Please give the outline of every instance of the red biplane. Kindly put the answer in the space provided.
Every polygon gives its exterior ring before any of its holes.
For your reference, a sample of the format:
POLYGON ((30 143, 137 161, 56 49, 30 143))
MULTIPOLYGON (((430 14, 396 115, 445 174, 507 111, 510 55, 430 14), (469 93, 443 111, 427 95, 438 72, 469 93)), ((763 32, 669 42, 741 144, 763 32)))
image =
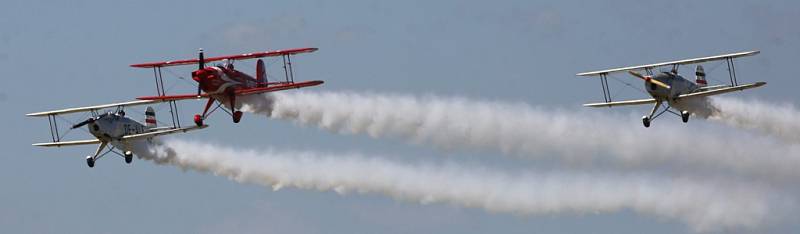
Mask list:
POLYGON ((202 113, 194 116, 194 121, 197 126, 203 126, 203 120, 221 105, 230 109, 229 113, 232 117, 234 123, 238 123, 242 116, 242 112, 237 110, 236 97, 240 96, 320 85, 324 81, 318 80, 294 82, 294 73, 291 60, 292 55, 317 51, 319 48, 298 48, 292 49, 250 53, 245 54, 205 58, 201 48, 196 59, 181 60, 135 64, 130 66, 140 68, 153 68, 158 95, 154 96, 138 97, 138 99, 170 102, 172 109, 176 100, 209 98, 202 113), (198 69, 192 72, 192 79, 198 82, 197 94, 169 95, 165 94, 161 72, 161 67, 187 65, 198 64, 198 69), (282 57, 285 80, 272 82, 268 81, 264 63, 261 58, 256 62, 256 74, 255 78, 234 68, 233 62, 237 60, 255 59, 263 57, 282 57), (220 65, 205 67, 206 62, 223 61, 220 65), (209 110, 216 100, 220 102, 210 113, 209 110))

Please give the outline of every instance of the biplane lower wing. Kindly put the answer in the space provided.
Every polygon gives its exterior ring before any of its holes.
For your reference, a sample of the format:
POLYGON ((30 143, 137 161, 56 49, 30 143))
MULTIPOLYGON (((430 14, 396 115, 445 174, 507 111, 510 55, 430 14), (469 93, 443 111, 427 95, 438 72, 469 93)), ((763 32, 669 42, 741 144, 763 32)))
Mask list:
POLYGON ((187 127, 168 129, 150 132, 138 134, 128 135, 122 137, 122 140, 135 140, 153 137, 158 136, 178 133, 182 133, 194 130, 202 129, 208 127, 208 125, 204 125, 200 126, 197 126, 187 127))
MULTIPOLYGON (((309 81, 289 83, 281 83, 275 84, 265 87, 261 87, 245 89, 240 89, 235 91, 235 95, 247 95, 270 92, 292 89, 302 88, 307 87, 319 85, 325 83, 319 79, 314 81, 309 81)), ((162 101, 170 101, 192 99, 200 99, 207 98, 211 95, 204 93, 200 95, 193 94, 177 95, 158 96, 154 96, 138 97, 137 99, 141 100, 162 101)))
POLYGON ((652 104, 657 102, 656 99, 650 98, 651 99, 646 99, 630 100, 624 101, 610 102, 594 103, 584 104, 585 107, 607 107, 620 106, 633 105, 652 104))
POLYGON ((195 94, 174 95, 154 96, 137 97, 137 99, 141 100, 156 101, 175 101, 179 100, 196 99, 202 99, 210 97, 209 96, 209 95, 204 93, 199 95, 195 94))
POLYGON ((50 147, 72 146, 79 145, 99 144, 102 142, 98 139, 93 139, 89 140, 85 140, 67 141, 54 142, 40 143, 36 143, 32 144, 33 146, 50 147))
MULTIPOLYGON (((201 126, 194 126, 190 127, 176 128, 164 129, 151 132, 123 136, 121 140, 135 140, 177 133, 182 133, 194 130, 202 129, 207 127, 209 125, 203 125, 201 126)), ((64 141, 56 142, 38 143, 32 144, 33 146, 50 147, 54 147, 71 146, 80 145, 99 144, 103 142, 98 139, 92 139, 88 140, 64 141)))
POLYGON ((758 82, 754 83, 735 86, 709 90, 680 95, 679 94, 678 99, 694 97, 703 97, 721 94, 731 92, 744 90, 748 89, 755 88, 762 86, 766 84, 766 82, 758 82))
MULTIPOLYGON (((756 82, 756 83, 734 86, 719 87, 714 89, 680 95, 674 100, 678 100, 686 98, 699 97, 704 97, 716 95, 731 92, 744 90, 748 89, 755 88, 762 86, 766 84, 766 82, 756 82)), ((651 98, 649 99, 643 99, 623 101, 613 102, 608 102, 594 103, 584 104, 584 106, 589 107, 607 107, 620 106, 633 105, 652 104, 657 102, 656 99, 651 98)))

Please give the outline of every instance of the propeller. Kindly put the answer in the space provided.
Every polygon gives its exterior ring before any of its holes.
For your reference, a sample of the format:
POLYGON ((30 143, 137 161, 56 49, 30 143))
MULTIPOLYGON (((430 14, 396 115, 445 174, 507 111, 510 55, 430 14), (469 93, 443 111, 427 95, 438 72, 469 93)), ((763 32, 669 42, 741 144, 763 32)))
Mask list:
MULTIPOLYGON (((198 52, 198 70, 203 70, 204 68, 204 55, 203 50, 201 47, 198 52)), ((204 84, 204 80, 203 78, 198 76, 198 83, 197 95, 200 96, 202 91, 202 88, 204 84)))
POLYGON ((73 129, 81 127, 85 125, 96 121, 96 119, 94 118, 90 118, 86 120, 76 124, 71 127, 71 129, 73 129))
POLYGON ((671 89, 671 86, 668 85, 658 80, 652 79, 652 77, 650 76, 645 76, 635 71, 629 71, 627 72, 634 76, 646 81, 646 82, 654 84, 662 87, 666 89, 671 89))
MULTIPOLYGON (((71 129, 73 129, 81 127, 87 124, 95 122, 95 121, 108 115, 108 113, 104 113, 100 115, 99 115, 96 117, 91 117, 86 120, 83 121, 72 126, 71 129)), ((123 111, 122 113, 124 113, 123 111)))

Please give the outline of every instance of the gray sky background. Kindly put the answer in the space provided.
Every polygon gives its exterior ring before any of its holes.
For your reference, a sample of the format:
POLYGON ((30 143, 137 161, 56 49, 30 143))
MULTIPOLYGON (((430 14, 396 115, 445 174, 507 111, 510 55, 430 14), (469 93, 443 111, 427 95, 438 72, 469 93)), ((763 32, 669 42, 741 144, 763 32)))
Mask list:
MULTIPOLYGON (((378 194, 351 194, 343 197, 332 192, 286 189, 275 192, 260 186, 236 183, 223 178, 140 161, 127 165, 118 158, 108 158, 90 170, 83 159, 95 149, 91 146, 50 149, 35 148, 29 144, 49 139, 46 119, 25 118, 24 113, 129 100, 137 96, 155 94, 151 70, 129 68, 128 64, 195 57, 196 48, 204 48, 209 56, 296 47, 320 47, 319 52, 296 57, 297 79, 323 79, 327 83, 314 89, 445 95, 504 101, 515 101, 561 109, 579 109, 582 102, 602 100, 599 81, 575 77, 577 72, 756 49, 763 53, 736 61, 740 82, 768 81, 767 87, 735 94, 742 97, 797 104, 799 79, 793 74, 800 48, 800 4, 796 1, 319 1, 197 1, 175 2, 151 1, 8 1, 0 7, 0 69, 3 73, 4 88, 0 89, 0 120, 5 126, 2 136, 4 153, 0 159, 0 227, 5 233, 153 233, 217 233, 221 232, 316 233, 680 233, 690 231, 683 223, 625 211, 610 214, 514 215, 440 204, 425 205, 393 200, 378 194)), ((412 155, 475 155, 457 159, 468 165, 504 157, 481 157, 495 152, 443 152, 394 140, 376 140, 363 136, 345 136, 248 114, 239 125, 231 124, 227 116, 217 115, 208 120, 214 127, 178 137, 248 148, 267 147, 406 156, 397 160, 448 161, 453 157, 416 158, 412 155)), ((168 72, 164 76, 171 93, 194 92, 192 86, 168 72)), ((611 81, 615 99, 643 97, 638 92, 611 81)), ((185 122, 202 107, 200 101, 186 101, 180 106, 185 122)), ((786 233, 799 228, 796 223, 765 227, 764 233, 786 233)), ((650 107, 632 107, 601 111, 644 113, 650 107)), ((187 78, 190 69, 175 68, 173 73, 187 78)), ((76 131, 72 137, 85 138, 76 131)), ((713 75, 723 75, 721 67, 713 75)), ((642 127, 636 121, 630 127, 642 127)))

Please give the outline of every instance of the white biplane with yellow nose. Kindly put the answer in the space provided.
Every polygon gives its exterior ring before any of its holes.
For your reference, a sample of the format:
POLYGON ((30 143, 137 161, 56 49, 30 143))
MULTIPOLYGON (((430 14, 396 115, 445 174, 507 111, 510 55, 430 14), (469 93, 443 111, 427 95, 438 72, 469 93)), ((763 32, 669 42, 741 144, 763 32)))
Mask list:
POLYGON ((707 115, 712 111, 707 103, 707 97, 720 94, 763 86, 767 82, 761 82, 739 85, 737 80, 734 59, 746 56, 756 55, 760 51, 749 51, 705 57, 635 66, 580 73, 576 76, 599 76, 603 90, 605 102, 584 104, 588 107, 607 107, 631 105, 654 104, 650 114, 642 117, 643 126, 649 127, 651 122, 666 111, 681 117, 683 122, 687 122, 691 114, 699 114, 703 112, 707 115), (644 81, 645 89, 652 98, 633 100, 613 101, 607 80, 610 73, 626 72, 644 81), (704 68, 700 65, 696 65, 695 72, 696 78, 693 83, 677 73, 680 65, 696 64, 725 59, 728 69, 730 84, 707 86, 704 68), (671 67, 670 71, 654 72, 654 68, 671 67), (660 110, 665 101, 667 106, 660 110))
POLYGON ((153 108, 148 106, 145 112, 145 125, 125 116, 124 108, 130 106, 151 104, 158 103, 158 101, 141 100, 137 101, 73 108, 27 114, 27 116, 40 117, 48 117, 51 132, 52 142, 32 144, 35 146, 54 147, 94 144, 100 144, 94 154, 86 157, 86 161, 89 167, 94 167, 95 162, 105 155, 112 152, 123 157, 126 163, 131 163, 133 158, 133 144, 140 140, 149 140, 157 136, 185 132, 204 128, 208 125, 185 127, 180 127, 180 122, 175 114, 178 109, 170 102, 173 123, 172 126, 158 127, 153 108), (92 117, 74 124, 64 134, 60 134, 57 119, 61 115, 81 112, 89 112, 92 117), (70 130, 79 128, 83 126, 87 127, 89 133, 97 139, 69 141, 62 141, 62 139, 70 130), (114 111, 105 112, 100 111, 114 107, 114 111), (110 143, 111 146, 107 151, 103 152, 110 143))

